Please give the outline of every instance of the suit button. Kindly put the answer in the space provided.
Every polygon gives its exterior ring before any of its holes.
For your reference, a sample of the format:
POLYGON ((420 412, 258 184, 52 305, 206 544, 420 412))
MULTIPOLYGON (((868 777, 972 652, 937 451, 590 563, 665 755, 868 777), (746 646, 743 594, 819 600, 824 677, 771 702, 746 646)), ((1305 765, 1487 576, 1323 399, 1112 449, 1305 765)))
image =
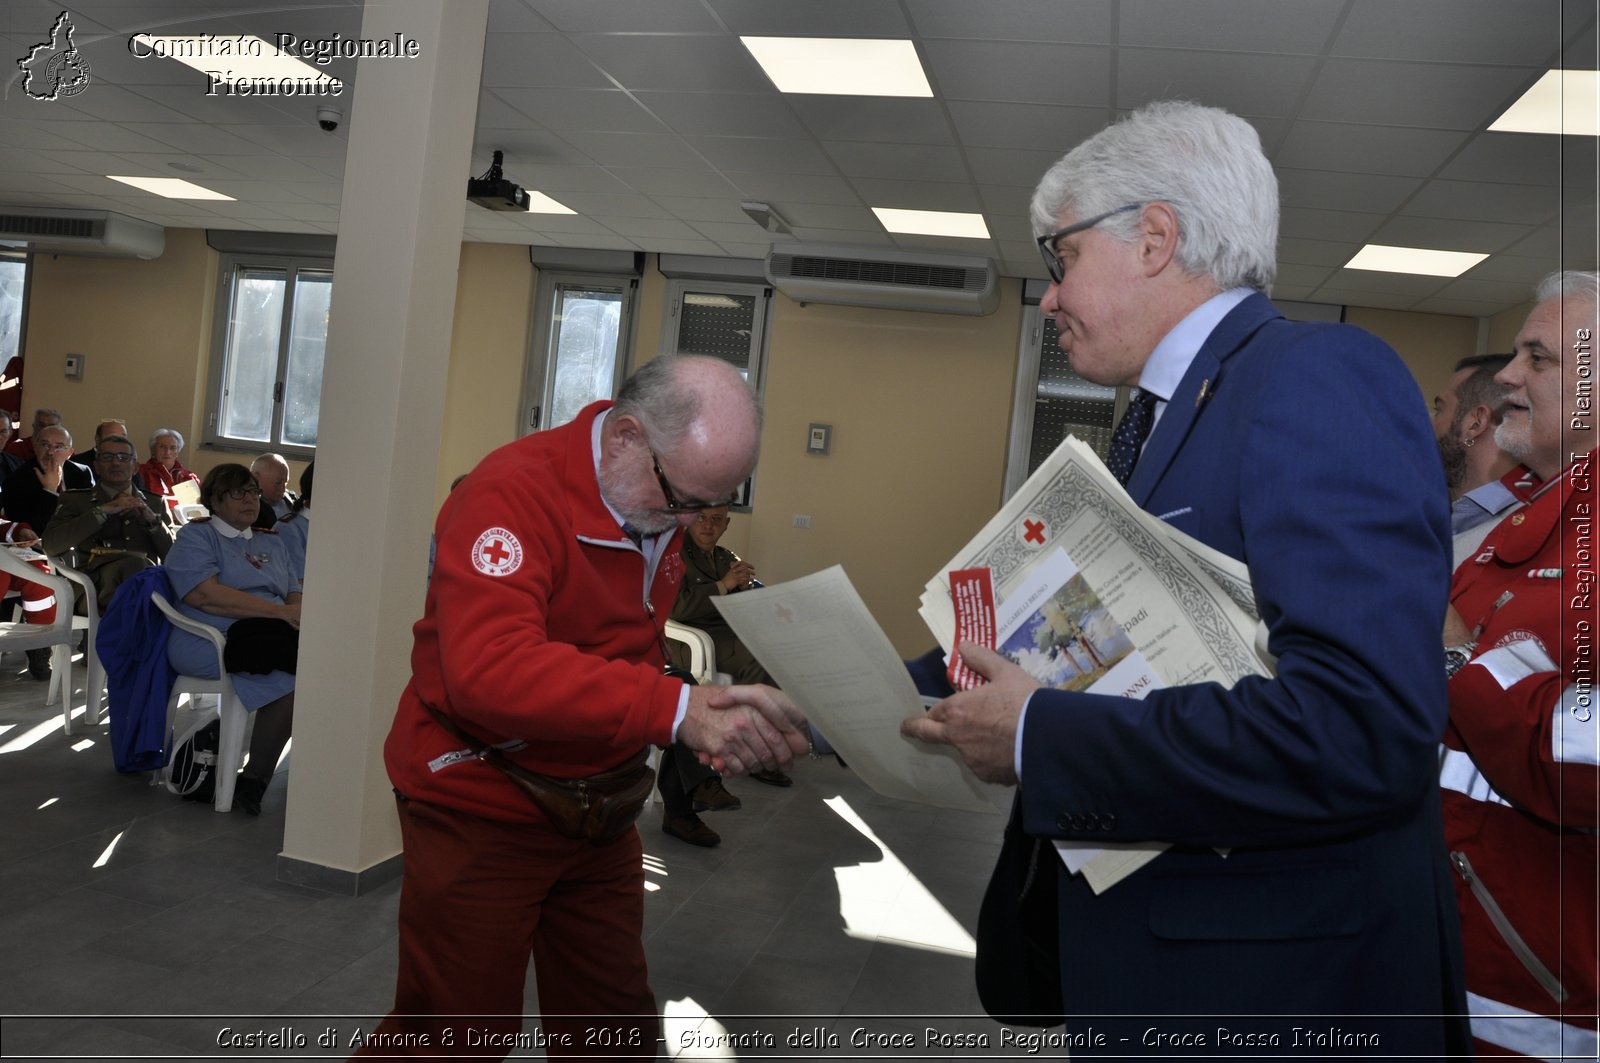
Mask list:
POLYGON ((1065 831, 1073 829, 1070 824, 1070 820, 1067 814, 1063 813, 1056 816, 1056 826, 1058 830, 1065 831))
POLYGON ((1100 817, 1100 829, 1104 831, 1114 830, 1116 817, 1113 813, 1103 813, 1100 817))

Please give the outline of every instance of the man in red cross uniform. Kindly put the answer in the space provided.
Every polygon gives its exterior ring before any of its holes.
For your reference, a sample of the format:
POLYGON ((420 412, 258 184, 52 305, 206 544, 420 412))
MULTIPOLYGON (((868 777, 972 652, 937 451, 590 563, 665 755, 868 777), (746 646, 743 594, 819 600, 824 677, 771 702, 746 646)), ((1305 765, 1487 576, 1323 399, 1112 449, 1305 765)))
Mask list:
POLYGON ((362 1054, 499 1056, 518 1043, 527 961, 534 960, 546 1055, 656 1058, 660 1026, 642 943, 644 896, 641 842, 635 828, 602 843, 565 835, 511 778, 473 752, 492 744, 523 769, 570 781, 626 765, 649 747, 684 742, 716 770, 735 774, 782 767, 807 749, 806 724, 787 696, 768 686, 688 686, 664 673, 663 627, 681 579, 681 531, 702 509, 725 504, 755 467, 761 418, 754 395, 730 363, 713 358, 663 356, 625 382, 615 403, 594 402, 568 424, 518 440, 487 456, 448 498, 436 523, 436 556, 423 618, 414 629, 413 671, 385 746, 386 764, 397 793, 404 851, 398 983, 394 1010, 366 1040, 362 1054))
POLYGON ((1509 388, 1508 405, 1494 441, 1526 468, 1526 505, 1500 521, 1455 573, 1444 635, 1451 710, 1440 761, 1445 830, 1461 913, 1471 1026, 1479 1054, 1595 1059, 1600 958, 1597 954, 1597 830, 1600 826, 1600 707, 1595 686, 1597 615, 1595 578, 1596 440, 1594 399, 1597 274, 1568 272, 1547 277, 1516 340, 1514 358, 1495 378, 1509 388))

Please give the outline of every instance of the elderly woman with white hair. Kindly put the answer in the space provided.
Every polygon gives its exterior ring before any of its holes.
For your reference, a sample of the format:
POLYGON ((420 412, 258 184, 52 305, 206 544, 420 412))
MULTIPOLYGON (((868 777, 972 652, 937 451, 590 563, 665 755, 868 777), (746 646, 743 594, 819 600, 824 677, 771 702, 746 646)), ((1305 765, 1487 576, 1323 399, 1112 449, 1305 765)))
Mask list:
POLYGON ((185 445, 184 437, 177 429, 160 428, 151 434, 149 442, 150 459, 139 466, 139 475, 146 490, 156 495, 169 496, 174 494, 175 485, 192 481, 198 485, 200 478, 188 470, 177 460, 185 445))

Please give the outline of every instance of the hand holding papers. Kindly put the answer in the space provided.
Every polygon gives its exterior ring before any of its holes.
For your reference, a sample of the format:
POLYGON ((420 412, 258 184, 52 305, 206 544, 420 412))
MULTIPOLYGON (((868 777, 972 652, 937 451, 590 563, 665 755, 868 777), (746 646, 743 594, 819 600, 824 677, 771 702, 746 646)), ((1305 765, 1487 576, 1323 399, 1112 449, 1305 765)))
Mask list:
POLYGON ((964 767, 954 748, 921 744, 900 735, 900 721, 922 712, 922 702, 900 658, 839 566, 786 583, 712 600, 748 648, 860 777, 881 794, 952 808, 993 812, 1009 805, 1010 792, 985 785, 964 767))

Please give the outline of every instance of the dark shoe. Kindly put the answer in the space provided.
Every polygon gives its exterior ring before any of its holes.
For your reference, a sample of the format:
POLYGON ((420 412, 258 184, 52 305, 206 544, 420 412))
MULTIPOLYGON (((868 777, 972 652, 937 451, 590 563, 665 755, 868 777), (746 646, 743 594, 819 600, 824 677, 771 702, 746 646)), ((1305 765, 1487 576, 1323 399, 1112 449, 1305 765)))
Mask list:
POLYGON ((769 785, 786 788, 793 785, 793 779, 779 769, 750 772, 750 778, 769 785))
POLYGON ((692 813, 686 816, 678 817, 667 816, 663 818, 662 828, 663 832, 691 844, 704 847, 714 847, 720 844, 721 837, 697 816, 692 813))
POLYGON ((233 800, 233 804, 252 816, 259 816, 261 812, 261 800, 267 788, 267 782, 242 774, 237 777, 233 800))
POLYGON ((738 810, 743 806, 741 800, 726 790, 720 777, 714 776, 700 783, 690 794, 693 812, 710 811, 727 811, 738 810))
POLYGON ((48 681, 52 675, 51 656, 53 651, 47 647, 26 651, 28 662, 28 670, 31 677, 40 681, 48 681))

